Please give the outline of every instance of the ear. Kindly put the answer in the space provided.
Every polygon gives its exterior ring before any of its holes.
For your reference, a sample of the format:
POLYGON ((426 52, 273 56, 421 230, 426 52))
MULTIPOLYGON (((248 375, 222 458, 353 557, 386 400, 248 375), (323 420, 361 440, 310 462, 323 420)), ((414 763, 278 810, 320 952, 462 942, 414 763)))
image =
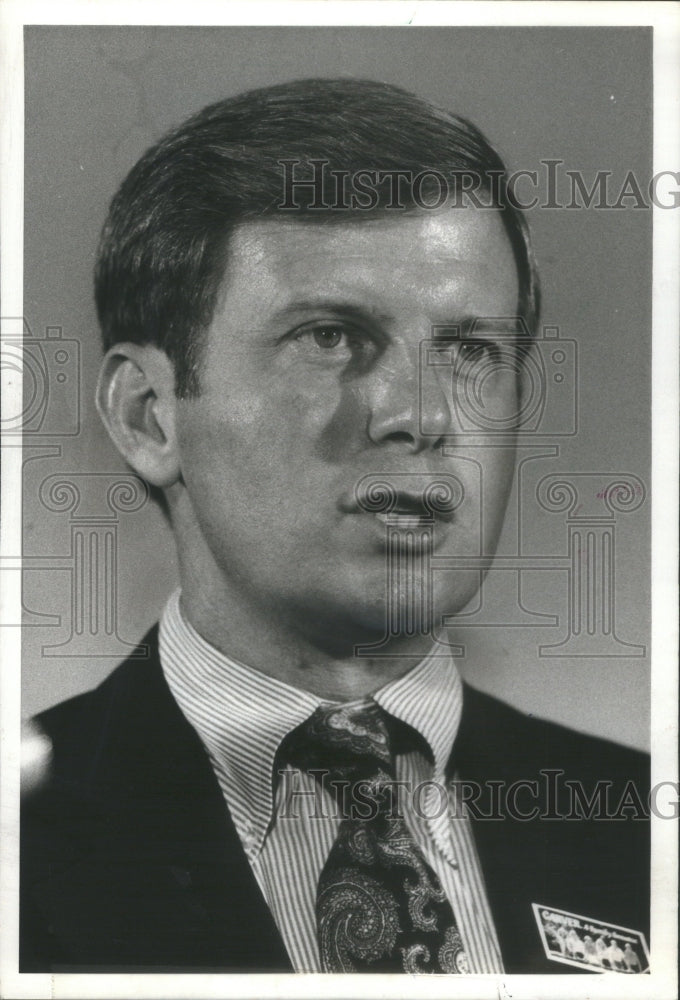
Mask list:
POLYGON ((130 466, 145 480, 156 487, 169 488, 181 478, 175 430, 176 405, 174 368, 166 353, 154 346, 129 343, 118 343, 108 352, 103 360, 96 392, 97 409, 114 444, 130 466))

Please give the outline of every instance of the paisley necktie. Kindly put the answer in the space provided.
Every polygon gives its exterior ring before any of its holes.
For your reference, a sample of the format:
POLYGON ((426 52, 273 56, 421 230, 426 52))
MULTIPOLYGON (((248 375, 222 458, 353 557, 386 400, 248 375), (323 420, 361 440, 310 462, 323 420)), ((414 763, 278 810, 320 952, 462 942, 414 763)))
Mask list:
POLYGON ((467 973, 467 959, 453 913, 439 880, 412 837, 399 810, 393 760, 385 714, 374 701, 355 707, 321 705, 311 717, 291 734, 284 750, 290 764, 312 772, 321 785, 334 795, 342 818, 337 836, 320 876, 316 902, 317 931, 323 972, 467 973))

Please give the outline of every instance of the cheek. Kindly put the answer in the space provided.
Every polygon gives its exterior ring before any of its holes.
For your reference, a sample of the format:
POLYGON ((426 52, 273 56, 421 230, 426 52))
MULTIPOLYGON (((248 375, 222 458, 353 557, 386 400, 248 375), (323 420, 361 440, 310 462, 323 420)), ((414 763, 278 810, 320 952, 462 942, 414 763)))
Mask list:
POLYGON ((490 543, 495 547, 496 540, 502 526, 505 509, 508 497, 512 484, 515 467, 515 448, 508 442, 507 448, 499 449, 494 458, 488 465, 485 471, 485 486, 483 504, 483 515, 487 533, 490 543))
POLYGON ((184 480, 191 494, 202 504, 199 493, 213 494, 217 491, 233 500, 241 496, 253 498, 277 497, 301 482, 307 468, 321 452, 324 435, 331 419, 335 402, 331 397, 278 385, 278 391, 251 393, 242 389, 221 400, 218 405, 202 399, 191 404, 192 408, 178 422, 178 439, 184 480))
POLYGON ((229 461, 234 454, 240 452, 252 454, 254 447, 262 447, 280 427, 272 414, 277 402, 260 395, 225 390, 221 398, 214 400, 202 399, 193 405, 191 410, 178 423, 178 440, 186 464, 201 462, 209 467, 219 465, 221 461, 229 461))

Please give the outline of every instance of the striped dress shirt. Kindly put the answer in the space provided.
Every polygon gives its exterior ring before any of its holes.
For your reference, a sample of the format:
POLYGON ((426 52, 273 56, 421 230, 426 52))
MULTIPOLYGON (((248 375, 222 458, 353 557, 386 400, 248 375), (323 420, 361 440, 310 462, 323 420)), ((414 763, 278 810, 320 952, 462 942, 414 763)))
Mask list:
MULTIPOLYGON (((336 837, 340 821, 329 794, 308 774, 289 767, 276 758, 282 739, 312 714, 323 699, 229 658, 205 641, 181 615, 179 590, 170 597, 160 624, 160 654, 164 675, 183 714, 197 732, 207 752, 246 855, 297 972, 321 972, 316 930, 315 903, 318 878, 336 837)), ((472 973, 496 973, 504 971, 469 819, 445 771, 461 717, 463 685, 452 659, 429 656, 405 675, 379 689, 371 696, 385 711, 413 728, 424 738, 432 751, 432 760, 416 749, 395 756, 396 780, 406 783, 400 801, 408 828, 440 880, 453 909, 472 973)))

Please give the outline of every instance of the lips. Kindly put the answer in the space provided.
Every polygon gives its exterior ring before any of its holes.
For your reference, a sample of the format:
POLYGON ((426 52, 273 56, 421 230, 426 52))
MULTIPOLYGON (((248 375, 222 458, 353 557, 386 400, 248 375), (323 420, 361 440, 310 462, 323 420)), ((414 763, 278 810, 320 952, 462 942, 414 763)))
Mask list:
MULTIPOLYGON (((404 528, 411 527, 415 528, 433 523, 437 514, 427 504, 423 493, 410 493, 403 491, 398 491, 394 504, 384 511, 374 511, 375 515, 381 522, 394 524, 404 528)), ((438 512, 442 519, 448 519, 452 512, 448 512, 446 518, 444 518, 444 512, 438 512)))
POLYGON ((412 523, 414 527, 439 522, 452 522, 463 495, 462 486, 457 478, 449 475, 439 477, 433 476, 425 481, 420 477, 403 474, 391 476, 380 476, 373 474, 362 478, 351 495, 345 495, 339 505, 344 512, 374 514, 382 523, 403 524, 412 523))
POLYGON ((463 499, 463 485, 454 475, 446 473, 440 475, 426 474, 393 473, 389 474, 370 474, 359 480, 354 489, 345 491, 337 506, 342 513, 351 515, 348 519, 350 527, 357 526, 359 544, 366 553, 391 554, 392 558, 414 558, 418 560, 442 547, 451 534, 457 510, 463 499))

